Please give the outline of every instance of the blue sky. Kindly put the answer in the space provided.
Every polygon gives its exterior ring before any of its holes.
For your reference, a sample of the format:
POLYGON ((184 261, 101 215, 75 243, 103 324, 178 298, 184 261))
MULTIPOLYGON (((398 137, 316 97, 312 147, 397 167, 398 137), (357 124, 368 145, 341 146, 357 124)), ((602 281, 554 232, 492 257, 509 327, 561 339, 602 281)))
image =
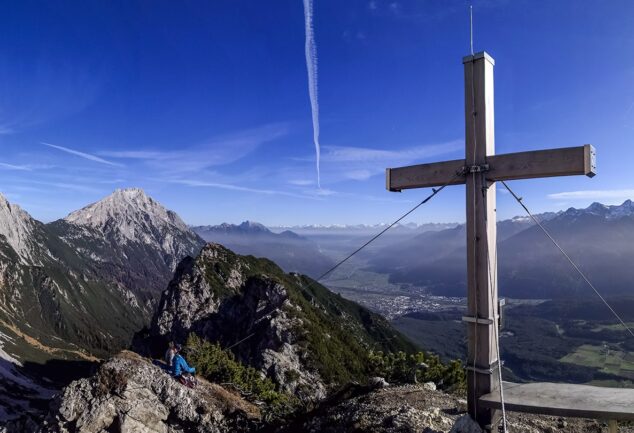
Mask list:
MULTIPOLYGON (((459 158, 464 154, 463 71, 461 60, 469 51, 468 2, 445 0, 314 0, 314 30, 318 56, 321 139, 321 190, 316 185, 315 158, 304 49, 304 20, 302 0, 221 0, 213 1, 115 1, 5 2, 0 21, 0 191, 40 220, 51 221, 104 196, 116 188, 138 185, 193 224, 254 220, 269 224, 377 223, 393 220, 429 192, 422 190, 394 193, 384 191, 384 167, 459 158)), ((593 143, 598 151, 599 174, 594 178, 576 177, 512 182, 515 189, 535 212, 587 205, 594 201, 617 203, 634 196, 634 180, 629 174, 634 155, 634 1, 516 1, 474 1, 475 51, 486 50, 495 58, 496 147, 498 153, 593 143)), ((416 222, 464 220, 464 187, 448 188, 408 220, 416 222)), ((500 219, 522 213, 506 194, 497 194, 500 219)))

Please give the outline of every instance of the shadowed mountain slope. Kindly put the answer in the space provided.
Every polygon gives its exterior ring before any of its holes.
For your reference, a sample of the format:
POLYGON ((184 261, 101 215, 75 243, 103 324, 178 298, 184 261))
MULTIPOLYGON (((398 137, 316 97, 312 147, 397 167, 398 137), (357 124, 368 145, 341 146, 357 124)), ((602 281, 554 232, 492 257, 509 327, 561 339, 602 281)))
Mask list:
MULTIPOLYGON (((572 209, 556 214, 538 215, 544 226, 601 291, 608 295, 629 294, 634 283, 634 268, 631 264, 634 253, 634 205, 629 200, 618 206, 607 206, 596 203, 585 209, 572 209)), ((538 227, 525 218, 498 222, 498 241, 499 287, 501 295, 517 298, 555 298, 588 293, 589 289, 562 255, 538 227)), ((378 251, 372 261, 372 269, 390 274, 390 281, 403 282, 425 286, 433 293, 443 295, 466 296, 466 262, 464 225, 458 228, 420 235, 408 242, 378 251)))

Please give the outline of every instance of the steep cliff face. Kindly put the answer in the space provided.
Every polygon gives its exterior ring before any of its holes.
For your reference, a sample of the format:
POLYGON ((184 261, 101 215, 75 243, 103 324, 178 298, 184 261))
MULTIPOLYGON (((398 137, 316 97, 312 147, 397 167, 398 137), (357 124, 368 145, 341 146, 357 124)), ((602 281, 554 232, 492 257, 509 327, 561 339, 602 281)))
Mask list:
POLYGON ((17 205, 9 203, 4 196, 0 193, 0 236, 4 241, 15 253, 20 262, 24 264, 34 264, 39 263, 40 259, 35 252, 38 248, 38 242, 42 237, 42 224, 32 219, 31 216, 17 205))
POLYGON ((208 244, 196 259, 185 259, 177 269, 175 277, 162 297, 149 334, 164 343, 168 340, 183 341, 190 332, 231 349, 243 363, 253 366, 274 380, 286 391, 310 400, 318 400, 324 397, 331 386, 363 378, 367 367, 365 361, 369 350, 414 350, 413 346, 392 328, 385 319, 333 293, 306 277, 295 274, 286 274, 271 261, 250 256, 240 256, 217 244, 208 244))

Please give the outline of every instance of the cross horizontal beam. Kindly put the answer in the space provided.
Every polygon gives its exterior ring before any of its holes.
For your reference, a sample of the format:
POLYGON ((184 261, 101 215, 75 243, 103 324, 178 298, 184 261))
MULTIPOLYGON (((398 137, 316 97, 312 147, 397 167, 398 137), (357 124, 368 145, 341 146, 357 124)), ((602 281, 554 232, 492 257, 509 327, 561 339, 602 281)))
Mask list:
POLYGON ((596 174, 596 160, 594 147, 587 144, 582 146, 556 149, 522 152, 488 156, 486 165, 482 167, 468 167, 464 159, 386 169, 386 188, 390 191, 399 191, 407 189, 463 184, 465 180, 464 174, 471 170, 485 171, 486 179, 490 181, 511 180, 562 176, 581 175, 592 177, 596 174))

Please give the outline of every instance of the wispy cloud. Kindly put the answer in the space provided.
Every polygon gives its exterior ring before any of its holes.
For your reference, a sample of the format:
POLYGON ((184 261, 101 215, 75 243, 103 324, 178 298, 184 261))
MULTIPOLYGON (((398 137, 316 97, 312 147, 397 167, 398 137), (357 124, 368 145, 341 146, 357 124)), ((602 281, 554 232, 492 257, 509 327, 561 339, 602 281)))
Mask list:
POLYGON ((36 126, 62 119, 82 111, 93 103, 100 94, 106 77, 106 70, 97 62, 86 61, 78 62, 70 62, 62 56, 39 55, 35 54, 23 59, 13 56, 9 63, 3 55, 0 73, 2 80, 2 98, 0 102, 0 135, 4 135, 20 133, 36 126))
POLYGON ((546 196, 550 199, 555 200, 588 200, 607 201, 611 203, 619 203, 628 199, 634 199, 634 189, 615 189, 611 190, 585 190, 564 192, 549 194, 546 196))
POLYGON ((45 191, 51 188, 74 191, 92 193, 102 193, 104 190, 77 183, 42 181, 29 180, 28 183, 42 186, 42 191, 45 191))
POLYGON ((118 178, 120 179, 106 179, 100 180, 96 183, 103 184, 107 184, 105 185, 114 184, 126 183, 125 179, 122 179, 118 178))
POLYGON ((451 152, 461 149, 464 145, 461 140, 453 140, 446 143, 416 146, 397 150, 388 150, 354 147, 332 146, 327 146, 327 152, 323 157, 324 161, 335 162, 367 162, 380 161, 386 164, 404 164, 434 156, 451 152))
POLYGON ((230 184, 186 179, 179 179, 169 181, 172 183, 184 185, 192 187, 206 187, 251 193, 267 195, 278 195, 304 199, 318 199, 318 197, 305 194, 298 194, 290 192, 275 190, 253 188, 230 184))
POLYGON ((394 167, 424 162, 430 158, 454 152, 463 148, 464 144, 462 140, 453 140, 446 143, 414 146, 395 150, 390 150, 340 146, 330 146, 324 147, 325 152, 322 156, 322 161, 327 162, 328 179, 345 179, 363 181, 377 175, 383 174, 386 167, 394 167))
POLYGON ((27 165, 17 165, 5 163, 0 162, 0 168, 9 169, 7 170, 26 171, 30 171, 33 169, 27 165))
POLYGON ((5 135, 14 133, 15 131, 12 127, 6 124, 0 124, 0 135, 5 135))
POLYGON ((66 153, 70 154, 95 162, 106 165, 122 167, 124 165, 113 162, 107 160, 92 154, 87 153, 65 147, 44 142, 41 142, 41 144, 58 150, 66 153))
POLYGON ((303 179, 294 179, 287 182, 289 183, 289 184, 297 186, 304 186, 313 185, 315 181, 303 179))
POLYGON ((8 163, 0 162, 0 169, 12 170, 19 171, 26 171, 43 170, 50 169, 56 167, 55 165, 47 164, 12 164, 8 163))
POLYGON ((255 128, 248 129, 234 133, 217 136, 203 143, 183 149, 181 146, 179 150, 172 150, 139 149, 120 151, 106 151, 98 152, 99 156, 125 160, 134 160, 145 164, 151 168, 167 174, 175 174, 194 173, 207 168, 226 164, 236 161, 250 154, 260 146, 288 135, 289 131, 288 125, 284 123, 274 123, 255 128))

